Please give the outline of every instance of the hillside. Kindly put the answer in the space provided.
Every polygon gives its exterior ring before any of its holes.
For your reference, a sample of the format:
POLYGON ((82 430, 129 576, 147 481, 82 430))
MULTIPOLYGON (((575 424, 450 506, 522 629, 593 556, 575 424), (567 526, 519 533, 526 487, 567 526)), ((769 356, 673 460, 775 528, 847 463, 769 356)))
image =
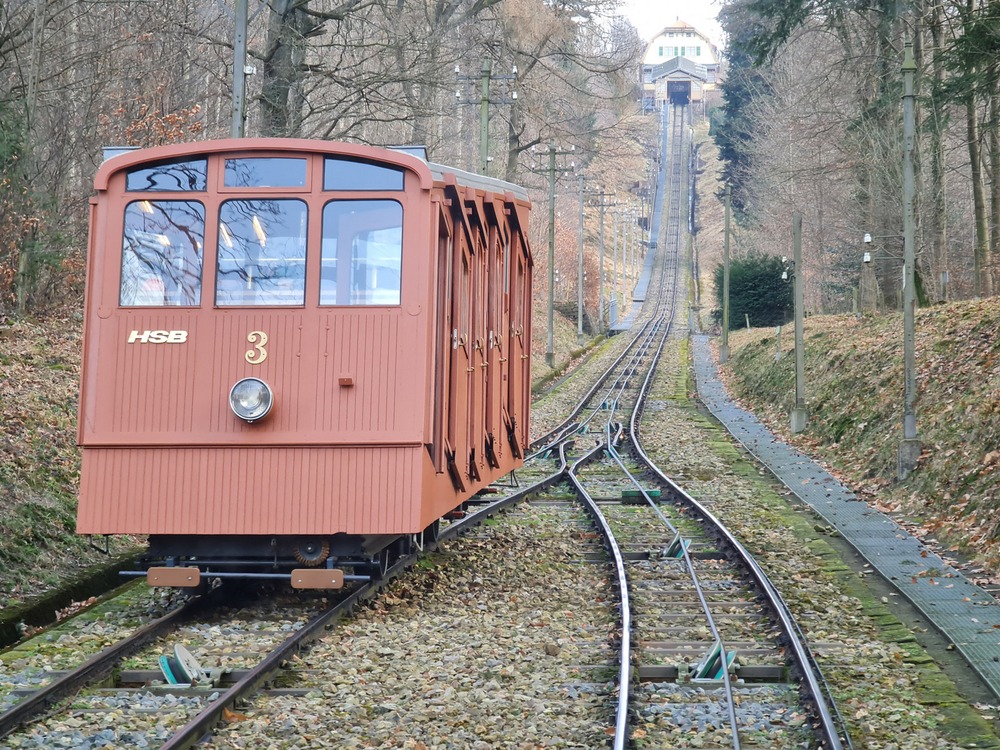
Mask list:
POLYGON ((936 539, 979 560, 995 576, 1000 571, 1000 367, 1000 309, 994 299, 951 303, 919 311, 916 318, 917 402, 918 433, 924 447, 918 469, 902 484, 895 480, 895 452, 902 433, 902 318, 899 314, 882 317, 824 316, 806 320, 806 401, 810 417, 806 433, 788 436, 788 412, 794 403, 794 368, 791 327, 784 328, 781 360, 776 362, 774 328, 734 332, 729 339, 735 355, 722 369, 731 393, 791 442, 819 458, 862 497, 914 524, 917 535, 936 539))
MULTIPOLYGON (((80 456, 75 446, 81 333, 81 323, 79 317, 55 315, 42 319, 0 320, 0 520, 0 610, 49 589, 71 572, 107 561, 104 555, 88 547, 86 538, 75 536, 76 498, 80 456)), ((112 553, 125 549, 125 543, 116 542, 111 545, 112 553)))

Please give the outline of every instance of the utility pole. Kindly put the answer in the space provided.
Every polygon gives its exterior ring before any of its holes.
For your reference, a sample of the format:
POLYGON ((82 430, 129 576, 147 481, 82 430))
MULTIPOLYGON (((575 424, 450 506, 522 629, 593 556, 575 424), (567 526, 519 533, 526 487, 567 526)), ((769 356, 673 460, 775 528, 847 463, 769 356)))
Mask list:
POLYGON ((532 163, 532 171, 543 171, 547 173, 549 178, 549 218, 548 237, 549 241, 548 254, 548 273, 547 348, 545 357, 546 363, 550 368, 555 367, 554 350, 554 295, 555 273, 554 255, 555 245, 555 186, 557 173, 575 171, 575 162, 571 162, 569 167, 556 167, 556 157, 570 154, 575 151, 575 146, 571 147, 570 151, 558 150, 552 140, 548 150, 548 168, 544 170, 535 170, 536 165, 532 163))
POLYGON ((489 60, 484 58, 481 69, 481 92, 480 115, 480 174, 487 175, 488 161, 488 134, 489 112, 489 91, 491 67, 489 60))
POLYGON ((615 191, 614 200, 613 245, 613 274, 612 285, 613 295, 616 305, 616 323, 620 312, 621 305, 618 296, 618 210, 617 191, 615 191))
POLYGON ((917 435, 916 417, 914 404, 916 397, 915 350, 915 309, 916 303, 914 270, 915 264, 915 233, 914 202, 915 194, 913 156, 915 137, 914 92, 914 77, 917 67, 914 60, 912 42, 906 41, 902 73, 904 86, 903 103, 904 130, 903 161, 904 180, 903 189, 904 228, 904 436, 899 446, 897 457, 898 480, 902 481, 916 468, 922 447, 917 435))
POLYGON ((802 215, 796 212, 793 217, 794 311, 795 405, 791 413, 791 432, 795 434, 804 431, 809 415, 805 407, 804 366, 804 275, 802 265, 801 243, 802 233, 802 215))
POLYGON ((583 326, 583 260, 584 238, 584 178, 582 172, 579 175, 579 243, 578 266, 578 328, 577 341, 578 345, 582 345, 584 341, 583 326))
POLYGON ((245 86, 247 70, 246 62, 247 48, 248 0, 236 0, 234 21, 235 25, 234 42, 233 75, 233 90, 231 136, 235 138, 242 138, 245 134, 245 86))
POLYGON ((486 175, 491 159, 488 154, 489 134, 489 104, 512 105, 517 101, 517 92, 513 91, 508 99, 507 90, 507 81, 516 81, 517 75, 517 66, 513 66, 511 75, 499 76, 491 75, 491 65, 489 60, 484 58, 482 64, 479 76, 466 76, 460 75, 460 65, 455 66, 456 82, 472 82, 479 81, 480 87, 480 95, 478 99, 473 98, 463 99, 461 90, 456 90, 456 100, 458 105, 466 105, 479 106, 480 112, 480 174, 486 175), (502 96, 498 99, 490 100, 490 85, 492 81, 499 81, 502 85, 502 96))
POLYGON ((723 262, 723 304, 722 327, 722 337, 719 349, 719 360, 720 364, 726 363, 730 356, 728 337, 729 327, 729 296, 730 266, 730 223, 731 201, 731 187, 727 184, 725 191, 724 249, 723 262))
POLYGON ((604 266, 604 223, 605 207, 604 196, 605 198, 604 186, 602 185, 599 195, 600 201, 600 236, 599 291, 599 304, 598 309, 599 329, 602 334, 605 330, 604 319, 604 277, 605 273, 604 266))

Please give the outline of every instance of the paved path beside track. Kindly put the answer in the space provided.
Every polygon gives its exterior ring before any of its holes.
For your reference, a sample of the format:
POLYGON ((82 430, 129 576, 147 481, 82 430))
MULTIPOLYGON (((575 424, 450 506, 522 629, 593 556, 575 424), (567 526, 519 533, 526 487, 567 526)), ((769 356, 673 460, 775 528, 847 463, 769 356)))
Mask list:
POLYGON ((764 464, 793 492, 827 521, 932 622, 956 647, 996 695, 1000 694, 1000 602, 984 589, 976 585, 886 515, 870 507, 807 456, 780 440, 752 415, 735 404, 719 379, 708 336, 696 335, 694 339, 694 361, 698 392, 703 403, 737 440, 764 464))

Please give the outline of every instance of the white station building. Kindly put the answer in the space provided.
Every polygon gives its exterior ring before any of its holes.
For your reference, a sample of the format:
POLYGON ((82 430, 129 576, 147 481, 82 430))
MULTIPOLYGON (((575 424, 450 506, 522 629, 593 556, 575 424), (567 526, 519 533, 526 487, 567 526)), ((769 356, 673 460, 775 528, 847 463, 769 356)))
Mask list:
POLYGON ((689 24, 678 19, 655 36, 650 43, 643 58, 642 76, 644 105, 648 109, 660 106, 667 100, 678 103, 704 102, 705 92, 715 88, 719 66, 719 53, 717 47, 702 33, 689 24))

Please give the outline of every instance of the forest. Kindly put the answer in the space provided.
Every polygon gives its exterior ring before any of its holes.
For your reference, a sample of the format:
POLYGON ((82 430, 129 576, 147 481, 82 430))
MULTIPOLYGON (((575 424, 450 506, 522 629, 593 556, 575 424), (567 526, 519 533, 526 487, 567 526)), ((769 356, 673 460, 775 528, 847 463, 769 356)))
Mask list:
POLYGON ((714 136, 724 163, 724 178, 732 187, 736 224, 735 251, 782 254, 790 247, 792 213, 802 212, 807 307, 813 314, 852 312, 855 302, 864 311, 892 311, 901 308, 902 228, 902 66, 904 42, 912 41, 916 65, 916 289, 921 304, 993 295, 999 282, 997 260, 1000 248, 1000 4, 994 0, 926 0, 856 3, 839 0, 738 0, 724 4, 719 16, 728 38, 726 79, 722 85, 723 105, 712 112, 714 136), (861 262, 867 251, 873 262, 861 262))
MULTIPOLYGON (((485 62, 497 78, 490 88, 488 174, 527 186, 540 210, 548 200, 548 176, 540 171, 541 153, 551 145, 573 156, 560 161, 556 228, 561 265, 559 299, 576 298, 579 177, 584 176, 588 246, 597 242, 600 201, 620 205, 619 233, 626 232, 625 211, 638 220, 640 196, 648 183, 647 160, 656 148, 657 130, 637 105, 638 68, 644 44, 612 0, 545 2, 541 0, 274 0, 249 2, 245 135, 329 139, 380 145, 424 144, 430 160, 479 172, 480 72, 485 62)), ((234 2, 203 0, 151 3, 80 0, 14 0, 0 5, 0 195, 0 310, 35 313, 82 301, 89 198, 104 146, 147 146, 230 136, 233 87, 234 2)), ((546 211, 538 210, 532 229, 537 278, 548 275, 546 211)), ((587 252, 587 309, 596 312, 599 281, 595 252, 587 252)), ((606 238, 610 258, 614 225, 608 208, 606 238)))

